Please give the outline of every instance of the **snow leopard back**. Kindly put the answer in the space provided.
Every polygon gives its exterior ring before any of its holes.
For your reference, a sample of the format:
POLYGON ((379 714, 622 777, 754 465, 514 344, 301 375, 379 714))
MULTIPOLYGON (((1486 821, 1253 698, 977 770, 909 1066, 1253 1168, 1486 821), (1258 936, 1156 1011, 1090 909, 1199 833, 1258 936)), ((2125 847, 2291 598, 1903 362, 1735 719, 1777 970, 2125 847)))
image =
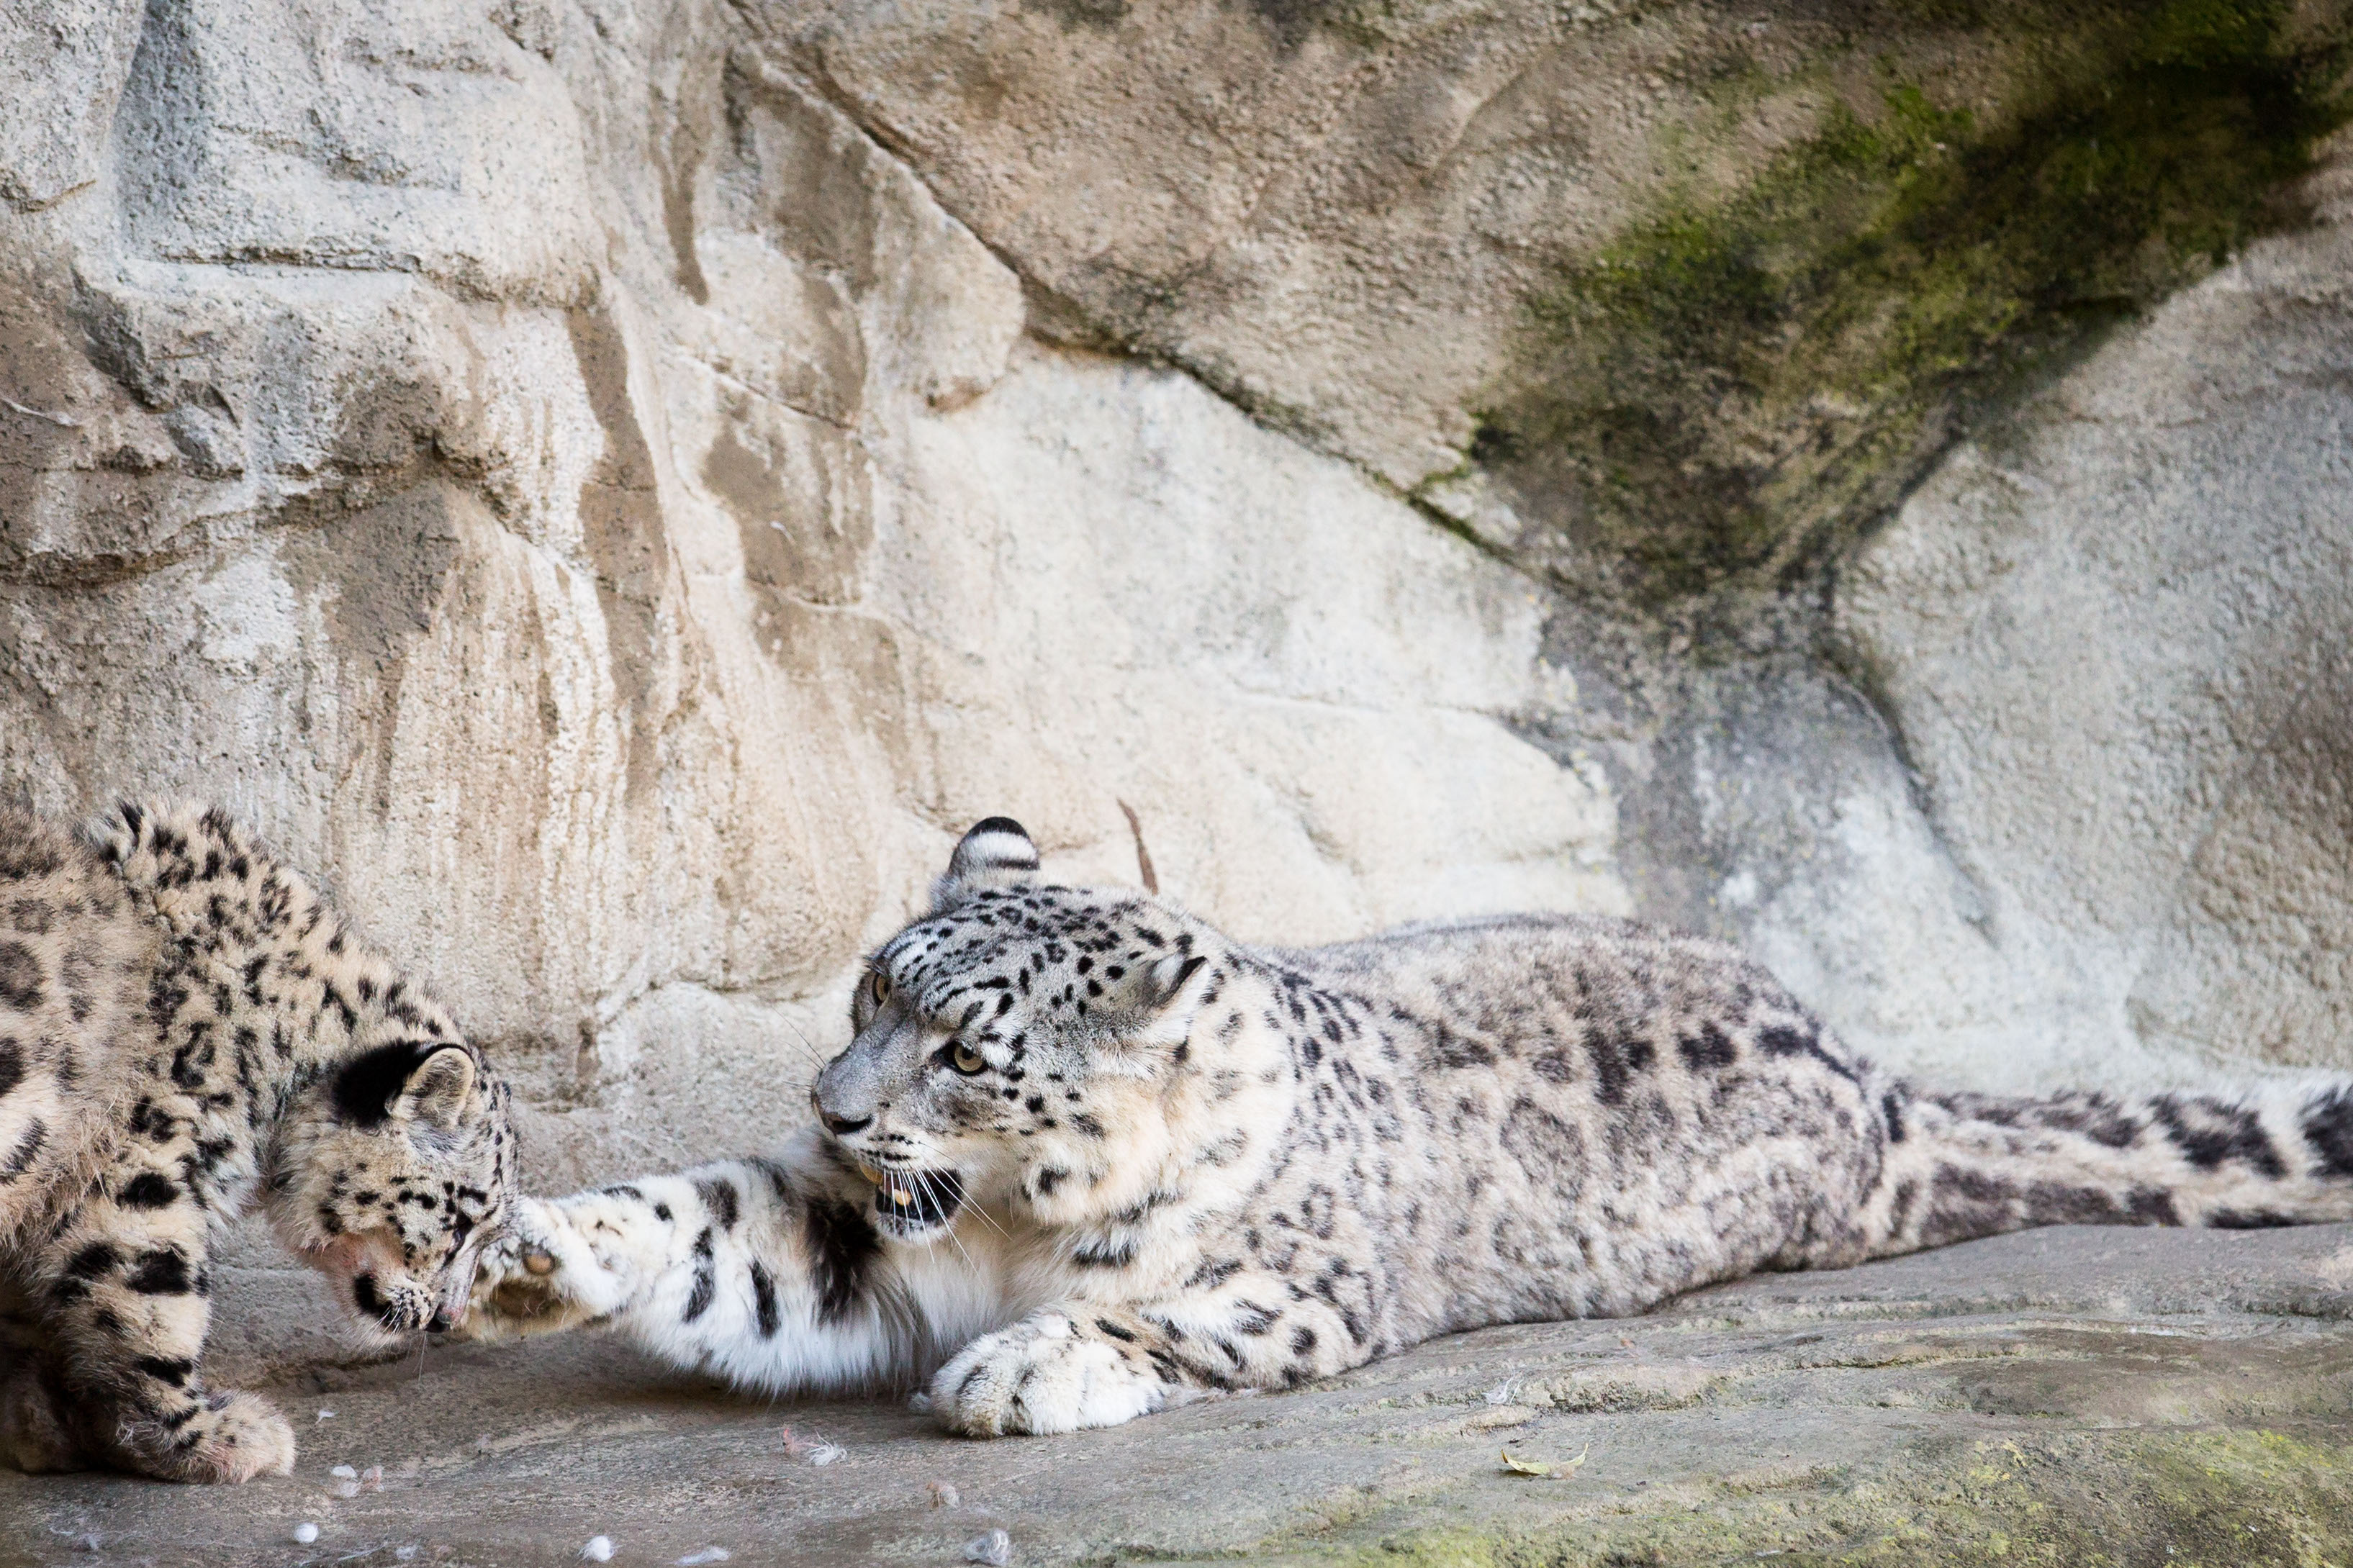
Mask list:
MULTIPOLYGON (((1676 1290, 1757 1269, 1862 1256, 1867 1247, 1863 1211, 1885 1152, 1873 1108, 1876 1078, 1764 971, 1724 945, 1599 917, 1525 916, 1413 930, 1343 946, 1267 955, 1285 1052, 1303 1089, 1287 1140, 1307 1154, 1275 1182, 1267 1210, 1345 1208, 1362 1215, 1366 1339, 1383 1350, 1477 1323, 1637 1312, 1676 1290)), ((1279 1246, 1274 1261, 1315 1275, 1353 1258, 1324 1258, 1312 1235, 1279 1246)))
POLYGON ((38 1218, 91 1156, 92 1134, 106 1120, 144 1003, 144 979, 153 962, 156 935, 132 910, 118 879, 90 845, 25 812, 0 808, 0 1249, 38 1218))

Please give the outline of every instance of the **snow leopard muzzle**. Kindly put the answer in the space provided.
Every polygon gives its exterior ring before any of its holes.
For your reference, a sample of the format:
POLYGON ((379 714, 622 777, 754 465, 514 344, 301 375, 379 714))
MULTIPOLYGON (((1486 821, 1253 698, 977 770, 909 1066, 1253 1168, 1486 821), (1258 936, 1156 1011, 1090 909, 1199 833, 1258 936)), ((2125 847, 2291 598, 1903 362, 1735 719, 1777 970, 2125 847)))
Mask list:
POLYGON ((412 1287, 396 1287, 389 1299, 380 1288, 375 1276, 364 1272, 353 1277, 351 1285, 354 1307, 388 1331, 404 1332, 420 1330, 435 1333, 445 1332, 453 1324, 450 1315, 427 1294, 412 1287))

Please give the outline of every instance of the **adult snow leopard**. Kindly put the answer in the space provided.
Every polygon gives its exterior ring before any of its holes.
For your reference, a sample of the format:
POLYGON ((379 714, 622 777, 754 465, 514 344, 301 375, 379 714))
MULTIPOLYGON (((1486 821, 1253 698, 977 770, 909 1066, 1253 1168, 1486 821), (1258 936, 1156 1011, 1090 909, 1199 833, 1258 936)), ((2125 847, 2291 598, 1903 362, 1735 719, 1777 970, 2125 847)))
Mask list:
POLYGON ((929 1382, 930 1403, 951 1429, 978 1436, 1112 1426, 1200 1391, 1294 1386, 1441 1333, 1496 1323, 1639 1312, 1680 1291, 1762 1269, 1836 1266, 2042 1224, 2266 1226, 2353 1216, 2353 1092, 2277 1092, 2241 1100, 2165 1094, 2129 1104, 2093 1092, 2028 1100, 1924 1093, 1858 1059, 1766 972, 1727 946, 1601 917, 1515 916, 1424 926, 1314 951, 1250 948, 1152 897, 1041 882, 1029 836, 1002 817, 970 831, 935 889, 935 907, 873 953, 855 999, 852 1041, 815 1080, 816 1124, 776 1153, 519 1205, 477 1283, 480 1335, 607 1322, 658 1357, 768 1392, 929 1382))
POLYGON ((170 1479, 229 1482, 290 1469, 295 1447, 289 1424, 259 1396, 207 1388, 199 1368, 210 1310, 209 1243, 258 1191, 280 1237, 381 1332, 443 1329, 464 1314, 477 1256, 514 1184, 506 1092, 443 1010, 360 945, 311 889, 216 810, 127 804, 80 838, 14 810, 0 810, 0 1458, 34 1471, 100 1462, 170 1479))

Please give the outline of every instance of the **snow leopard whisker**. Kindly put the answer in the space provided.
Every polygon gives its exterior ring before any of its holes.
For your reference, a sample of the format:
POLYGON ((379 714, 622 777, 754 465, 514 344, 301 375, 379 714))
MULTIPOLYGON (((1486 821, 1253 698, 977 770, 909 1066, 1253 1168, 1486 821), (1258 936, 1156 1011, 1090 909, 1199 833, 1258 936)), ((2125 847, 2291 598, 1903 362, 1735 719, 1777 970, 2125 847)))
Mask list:
POLYGON ((821 1070, 828 1059, 819 1047, 789 1017, 783 1020, 786 1027, 791 1031, 797 1044, 808 1059, 809 1064, 813 1069, 821 1070))
POLYGON ((939 1227, 967 1263, 974 1261, 969 1251, 957 1235, 953 1222, 955 1216, 949 1214, 934 1184, 934 1179, 930 1173, 917 1172, 913 1177, 922 1204, 932 1212, 944 1216, 939 1227))

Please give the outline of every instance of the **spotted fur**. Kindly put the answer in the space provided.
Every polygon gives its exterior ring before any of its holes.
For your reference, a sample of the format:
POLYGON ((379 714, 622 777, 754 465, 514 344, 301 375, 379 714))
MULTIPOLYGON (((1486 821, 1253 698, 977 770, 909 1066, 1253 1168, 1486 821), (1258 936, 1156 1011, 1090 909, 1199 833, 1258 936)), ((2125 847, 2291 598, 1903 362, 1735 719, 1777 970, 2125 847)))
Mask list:
POLYGON ((1922 1093, 1855 1056, 1764 971, 1727 946, 1598 917, 1517 916, 1417 928, 1316 951, 1247 948, 1155 898, 1040 882, 1027 835, 997 818, 969 835, 936 890, 937 908, 874 953, 853 1015, 855 1038, 817 1080, 818 1123, 777 1154, 518 1207, 514 1230, 488 1255, 478 1293, 488 1334, 606 1321, 667 1360, 769 1391, 929 1381, 929 1398, 950 1428, 981 1436, 1111 1425, 1207 1390, 1285 1388, 1449 1331, 1503 1322, 1637 1313, 1680 1291, 1762 1269, 1828 1267, 2050 1223, 2269 1225, 2353 1217, 2353 1089, 2121 1100, 2092 1093, 2029 1100, 1922 1093))
POLYGON ((57 1469, 96 1461, 176 1480, 235 1480, 290 1468, 295 1447, 287 1423, 259 1396, 209 1388, 202 1374, 214 1239, 259 1194, 282 1241, 326 1274, 377 1334, 444 1327, 465 1310, 476 1258, 514 1184, 505 1090, 442 1009, 363 948, 301 878, 279 865, 220 812, 128 803, 79 838, 19 813, 0 811, 0 1457, 24 1469, 57 1469))

